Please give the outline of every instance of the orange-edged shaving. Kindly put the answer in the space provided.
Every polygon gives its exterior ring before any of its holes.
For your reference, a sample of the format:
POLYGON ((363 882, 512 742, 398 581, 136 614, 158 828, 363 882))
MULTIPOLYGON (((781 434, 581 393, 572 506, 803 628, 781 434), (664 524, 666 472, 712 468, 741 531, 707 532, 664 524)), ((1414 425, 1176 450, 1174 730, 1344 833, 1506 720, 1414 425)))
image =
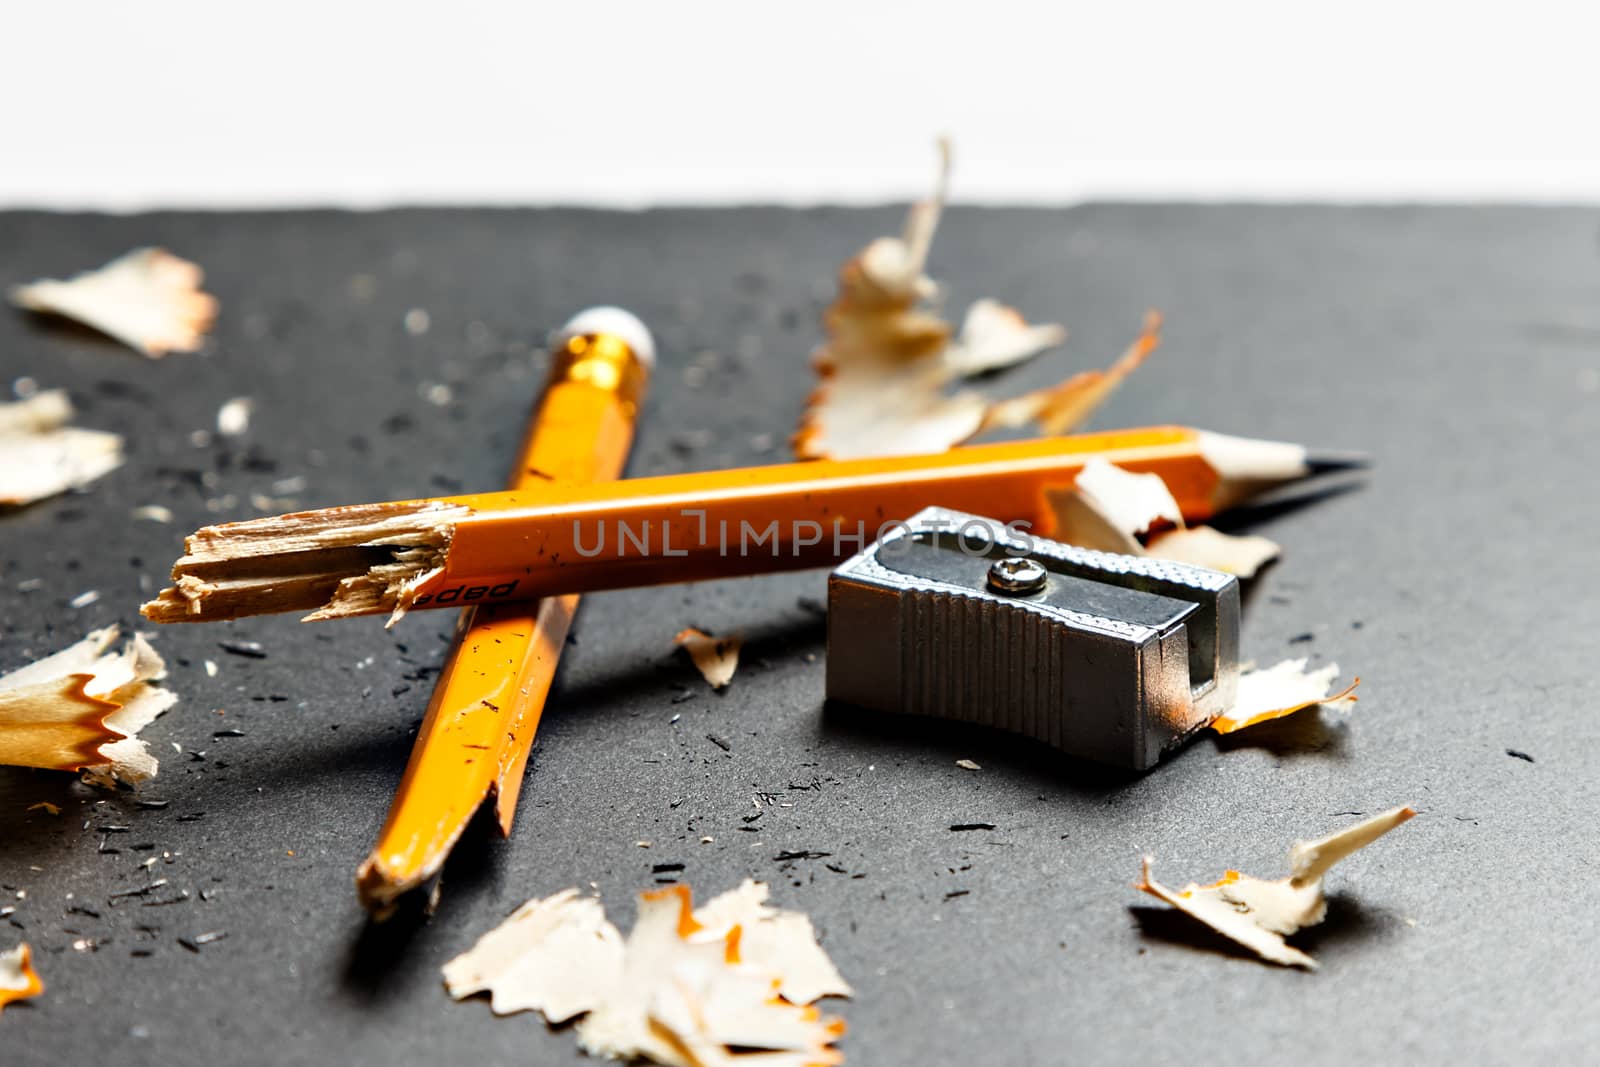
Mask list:
POLYGON ((165 677, 165 663, 141 635, 136 635, 119 651, 109 651, 120 635, 117 626, 95 630, 67 648, 0 677, 0 764, 66 771, 84 771, 94 784, 134 783, 154 775, 159 765, 136 734, 176 701, 175 692, 149 684, 165 677))
POLYGON ((1339 692, 1329 693, 1338 672, 1337 663, 1307 671, 1307 659, 1282 661, 1271 668, 1246 671, 1241 677, 1234 709, 1212 721, 1209 728, 1219 734, 1228 734, 1263 723, 1283 718, 1312 707, 1325 706, 1341 711, 1358 702, 1354 692, 1361 682, 1359 676, 1339 692))

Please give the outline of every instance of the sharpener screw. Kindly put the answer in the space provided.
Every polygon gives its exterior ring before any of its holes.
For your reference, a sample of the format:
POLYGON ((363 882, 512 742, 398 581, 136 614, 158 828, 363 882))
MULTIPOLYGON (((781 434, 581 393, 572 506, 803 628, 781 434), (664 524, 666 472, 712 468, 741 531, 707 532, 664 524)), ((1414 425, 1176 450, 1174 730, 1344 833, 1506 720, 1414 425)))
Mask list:
POLYGON ((989 586, 996 591, 1010 595, 1030 595, 1044 588, 1048 574, 1041 565, 1030 559, 1015 557, 1006 557, 993 563, 989 569, 987 579, 989 586))

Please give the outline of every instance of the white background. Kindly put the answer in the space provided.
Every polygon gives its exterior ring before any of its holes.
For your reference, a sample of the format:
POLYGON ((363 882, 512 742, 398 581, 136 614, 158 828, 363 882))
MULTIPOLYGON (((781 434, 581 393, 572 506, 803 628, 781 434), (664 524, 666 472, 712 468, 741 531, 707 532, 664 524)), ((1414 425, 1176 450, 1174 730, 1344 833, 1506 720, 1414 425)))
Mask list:
POLYGON ((19 0, 0 9, 0 205, 130 210, 155 206, 386 205, 400 203, 544 203, 865 202, 921 195, 930 184, 934 135, 951 133, 957 148, 954 200, 1056 204, 1087 198, 1442 200, 1600 200, 1600 43, 1583 5, 1105 1, 1091 5, 911 4, 476 3, 73 3, 19 0))

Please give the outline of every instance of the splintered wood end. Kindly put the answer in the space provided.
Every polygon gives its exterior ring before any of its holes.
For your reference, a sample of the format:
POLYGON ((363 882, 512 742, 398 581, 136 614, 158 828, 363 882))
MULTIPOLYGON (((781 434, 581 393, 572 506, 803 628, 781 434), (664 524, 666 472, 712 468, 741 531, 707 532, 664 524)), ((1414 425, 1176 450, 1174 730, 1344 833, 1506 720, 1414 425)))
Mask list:
POLYGON ((334 507, 201 528, 185 540, 186 555, 173 564, 172 585, 140 608, 144 617, 159 623, 212 621, 291 611, 307 611, 306 621, 388 612, 396 619, 405 612, 414 589, 437 573, 446 559, 457 523, 472 512, 468 507, 435 502, 334 507))

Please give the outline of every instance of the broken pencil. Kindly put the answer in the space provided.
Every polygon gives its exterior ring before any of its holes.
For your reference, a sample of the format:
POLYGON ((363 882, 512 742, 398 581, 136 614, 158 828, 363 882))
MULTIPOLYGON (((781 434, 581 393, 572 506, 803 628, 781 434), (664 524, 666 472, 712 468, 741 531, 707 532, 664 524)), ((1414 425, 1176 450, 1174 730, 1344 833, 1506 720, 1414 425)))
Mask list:
MULTIPOLYGON (((480 605, 464 610, 401 783, 375 847, 358 870, 356 882, 362 903, 381 917, 407 891, 425 886, 440 870, 452 846, 491 793, 502 833, 509 834, 524 770, 544 704, 579 598, 575 594, 524 602, 480 605)), ((620 477, 631 445, 638 407, 655 356, 650 333, 633 315, 615 308, 596 308, 579 314, 563 329, 542 395, 536 404, 510 485, 513 490, 548 482, 581 483, 620 477)))
POLYGON ((332 508, 207 527, 190 536, 173 570, 174 584, 141 608, 155 622, 200 622, 287 611, 309 611, 307 621, 383 613, 395 620, 406 611, 816 567, 846 558, 877 537, 881 529, 933 504, 997 518, 1049 538, 1054 529, 1045 490, 1070 487, 1085 463, 1097 458, 1135 472, 1157 472, 1171 489, 1186 519, 1201 519, 1267 490, 1322 472, 1364 464, 1358 457, 1312 455, 1299 445, 1234 437, 1170 426, 970 446, 930 455, 796 463, 582 485, 547 484, 510 492, 332 508))

